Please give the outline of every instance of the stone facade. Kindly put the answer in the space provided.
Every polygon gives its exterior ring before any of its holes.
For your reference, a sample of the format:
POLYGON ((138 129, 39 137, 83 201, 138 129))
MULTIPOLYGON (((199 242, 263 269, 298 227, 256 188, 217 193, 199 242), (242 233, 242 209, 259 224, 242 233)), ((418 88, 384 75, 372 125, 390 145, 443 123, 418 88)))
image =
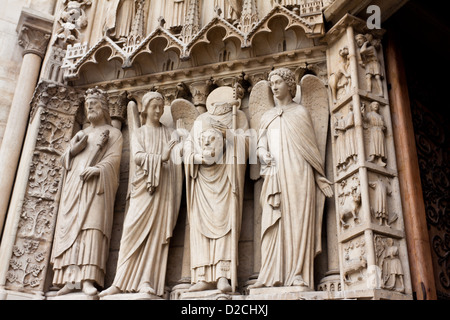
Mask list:
MULTIPOLYGON (((3 230, 0 251, 0 297, 7 299, 101 299, 244 300, 267 299, 312 300, 375 299, 411 300, 414 292, 400 186, 383 43, 385 30, 369 28, 366 20, 350 13, 353 1, 347 1, 347 8, 337 1, 276 1, 254 0, 232 1, 171 0, 103 1, 60 1, 22 9, 18 42, 23 48, 24 64, 40 66, 39 76, 34 79, 31 103, 14 99, 12 106, 26 105, 29 109, 23 120, 29 123, 17 126, 15 131, 24 135, 22 152, 17 151, 17 166, 11 169, 13 184, 4 182, 0 189, 10 200, 0 212, 3 230), (247 125, 239 128, 249 128, 247 166, 242 178, 239 218, 231 227, 232 262, 217 266, 230 280, 230 291, 227 286, 190 290, 199 271, 192 271, 191 256, 196 249, 190 241, 192 209, 191 189, 185 181, 180 184, 180 200, 168 238, 166 261, 158 261, 164 279, 163 290, 123 292, 99 295, 82 292, 64 294, 51 284, 54 276, 52 253, 56 223, 61 212, 61 191, 66 172, 60 160, 68 148, 79 141, 76 134, 89 129, 89 121, 84 108, 87 104, 86 91, 92 88, 107 93, 111 125, 122 132, 123 142, 114 211, 103 285, 96 287, 100 291, 114 285, 121 256, 121 242, 127 221, 136 171, 134 138, 149 104, 146 93, 158 93, 164 101, 159 121, 169 130, 178 130, 183 123, 190 130, 195 121, 211 113, 211 99, 218 92, 230 90, 247 125), (256 155, 259 125, 264 112, 274 107, 269 74, 283 68, 289 69, 295 79, 296 94, 292 101, 305 106, 311 116, 324 176, 330 180, 332 192, 316 202, 321 247, 312 258, 313 284, 260 286, 258 280, 266 258, 261 250, 266 222, 264 197, 267 183, 260 173, 262 160, 256 155)), ((73 282, 68 289, 81 289, 81 283, 73 282)), ((11 147, 3 141, 2 151, 5 155, 11 147)), ((237 129, 235 109, 231 129, 237 129)), ((230 183, 233 194, 237 185, 230 183)), ((155 186, 148 182, 152 194, 155 186)))

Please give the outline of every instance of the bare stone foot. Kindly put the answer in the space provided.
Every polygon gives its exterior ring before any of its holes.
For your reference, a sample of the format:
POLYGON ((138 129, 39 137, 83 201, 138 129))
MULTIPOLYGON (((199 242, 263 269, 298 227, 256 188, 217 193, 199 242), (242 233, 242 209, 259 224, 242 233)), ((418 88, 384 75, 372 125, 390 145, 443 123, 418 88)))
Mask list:
POLYGON ((302 277, 303 276, 296 276, 294 280, 292 285, 295 286, 308 287, 307 283, 306 283, 302 277))
POLYGON ((252 289, 265 287, 265 285, 261 282, 257 281, 257 282, 249 286, 248 285, 248 289, 252 289))
POLYGON ((99 297, 103 297, 116 294, 121 293, 121 291, 118 287, 114 286, 111 286, 111 287, 103 291, 99 294, 99 297))
POLYGON ((64 287, 57 292, 57 296, 59 296, 67 294, 73 292, 75 290, 71 285, 70 287, 67 283, 65 286, 64 284, 64 287))
POLYGON ((217 289, 223 292, 223 293, 230 292, 231 292, 232 288, 229 283, 228 279, 227 279, 224 277, 223 277, 219 279, 217 283, 217 289))
POLYGON ((85 294, 91 296, 96 295, 98 291, 97 290, 94 285, 93 281, 84 281, 83 283, 82 290, 85 294))
POLYGON ((204 281, 201 281, 190 287, 189 291, 192 292, 203 291, 210 290, 214 288, 212 284, 209 283, 204 281))
POLYGON ((153 288, 148 285, 146 285, 144 286, 139 289, 139 293, 148 294, 150 294, 155 295, 156 293, 156 292, 153 288))

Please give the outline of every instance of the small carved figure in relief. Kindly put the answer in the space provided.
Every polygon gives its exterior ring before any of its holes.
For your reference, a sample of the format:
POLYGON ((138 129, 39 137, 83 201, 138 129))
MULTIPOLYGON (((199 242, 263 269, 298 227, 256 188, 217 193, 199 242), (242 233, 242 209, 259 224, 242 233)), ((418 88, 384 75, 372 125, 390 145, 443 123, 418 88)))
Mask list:
POLYGON ((359 224, 359 220, 358 216, 361 205, 361 195, 359 183, 359 179, 354 175, 349 189, 347 185, 347 180, 341 181, 341 186, 343 190, 341 194, 339 194, 339 215, 341 224, 345 230, 350 226, 347 222, 348 218, 351 217, 354 219, 355 224, 359 224))
POLYGON ((62 27, 56 32, 57 38, 62 40, 67 43, 72 43, 80 40, 81 32, 80 30, 86 27, 88 23, 88 20, 85 12, 82 6, 91 5, 91 1, 84 1, 79 0, 75 1, 64 1, 68 3, 63 12, 60 15, 59 23, 62 27))
MULTIPOLYGON (((296 95, 297 87, 294 73, 285 67, 271 72, 269 76, 269 83, 262 82, 253 88, 252 94, 260 103, 259 108, 265 110, 260 121, 257 154, 261 164, 261 174, 264 178, 261 196, 262 215, 261 268, 257 282, 248 288, 280 286, 298 286, 308 290, 314 290, 314 258, 321 249, 320 239, 323 209, 321 202, 324 198, 333 196, 331 182, 326 179, 324 171, 324 157, 321 152, 324 136, 326 145, 327 130, 315 131, 319 128, 326 128, 329 120, 329 111, 325 109, 324 115, 313 122, 309 109, 293 100, 296 95), (263 106, 273 104, 269 110, 263 106)), ((316 109, 316 117, 328 104, 326 88, 317 77, 311 76, 302 79, 302 99, 316 109), (319 94, 312 98, 310 94, 319 94)))
POLYGON ((353 108, 353 104, 349 104, 349 111, 347 115, 344 119, 345 127, 345 135, 346 155, 347 163, 349 164, 358 162, 357 161, 357 154, 358 154, 357 150, 355 132, 354 115, 353 108))
MULTIPOLYGON (((176 114, 178 109, 186 115, 182 119, 189 117, 187 113, 189 108, 192 115, 197 114, 195 124, 191 125, 191 133, 186 140, 183 153, 185 166, 187 202, 188 213, 190 225, 191 279, 192 285, 189 291, 194 292, 215 289, 225 292, 234 291, 237 278, 236 270, 237 262, 237 242, 241 226, 246 164, 248 153, 248 139, 244 133, 248 128, 248 121, 244 111, 238 110, 241 102, 240 97, 236 90, 231 87, 219 87, 209 94, 206 104, 207 112, 199 115, 193 103, 190 107, 185 103, 186 108, 176 108, 181 102, 176 100, 172 105, 172 112, 175 120, 180 118, 176 114)), ((177 120, 177 128, 184 125, 177 120)))
POLYGON ((108 0, 106 13, 107 15, 104 22, 104 31, 106 35, 111 37, 119 41, 125 41, 130 33, 133 22, 134 16, 136 12, 136 4, 138 0, 108 0))
POLYGON ((369 182, 369 186, 375 191, 372 205, 371 210, 374 217, 379 221, 379 225, 383 225, 390 227, 389 222, 389 214, 388 210, 387 197, 391 194, 391 190, 388 189, 388 187, 384 181, 380 179, 369 182))
POLYGON ((85 102, 87 117, 90 123, 89 127, 77 133, 71 141, 70 146, 63 155, 61 159, 65 172, 53 246, 52 259, 54 275, 53 282, 55 286, 62 287, 58 295, 66 294, 78 288, 73 283, 81 284, 82 291, 88 295, 94 295, 98 292, 96 286, 103 286, 112 227, 115 195, 119 184, 119 173, 123 139, 120 131, 111 126, 111 121, 106 93, 100 89, 96 88, 87 90, 85 102))
POLYGON ((345 117, 339 113, 334 116, 335 121, 334 126, 336 140, 335 144, 336 148, 337 166, 338 170, 345 170, 352 164, 357 162, 357 150, 355 138, 354 118, 353 107, 352 103, 349 107, 349 112, 345 117))
MULTIPOLYGON (((181 163, 172 149, 177 145, 178 141, 172 138, 172 130, 160 123, 164 108, 164 97, 158 92, 149 92, 142 97, 141 127, 138 123, 131 126, 131 136, 132 164, 134 168, 134 176, 131 185, 129 208, 125 217, 116 274, 111 287, 100 293, 100 297, 123 292, 130 293, 144 293, 162 296, 164 292, 166 268, 170 240, 177 220, 180 204, 183 178, 181 163)), ((130 120, 136 119, 136 116, 130 116, 130 120)))
POLYGON ((347 165, 347 153, 348 155, 345 136, 346 131, 345 120, 342 114, 339 113, 334 116, 334 131, 336 151, 336 158, 337 166, 338 170, 345 170, 347 165))
POLYGON ((385 125, 384 118, 380 113, 380 104, 375 101, 370 104, 370 112, 366 113, 364 104, 362 107, 362 113, 363 119, 369 132, 369 140, 368 153, 369 157, 366 161, 372 162, 384 167, 387 165, 386 161, 387 161, 385 141, 385 132, 387 129, 385 125))
POLYGON ((375 240, 376 243, 375 248, 376 246, 377 263, 380 268, 382 272, 382 288, 399 292, 405 292, 404 273, 401 261, 399 255, 399 247, 395 243, 394 239, 390 238, 378 237, 375 240))
POLYGON ((242 8, 243 0, 213 0, 215 1, 215 3, 214 7, 222 9, 224 19, 231 21, 235 21, 240 18, 242 10, 242 8))
POLYGON ((377 50, 379 49, 380 45, 380 41, 373 38, 372 34, 357 34, 356 37, 356 43, 359 48, 359 62, 361 66, 365 69, 367 90, 369 92, 373 92, 372 80, 375 80, 378 86, 379 96, 383 97, 384 93, 382 81, 383 77, 383 71, 380 62, 379 62, 377 50))
POLYGON ((331 89, 334 102, 336 103, 339 98, 340 98, 342 90, 346 93, 348 92, 351 86, 351 77, 348 70, 349 68, 350 61, 348 58, 349 52, 348 47, 343 47, 339 52, 341 59, 337 67, 337 71, 331 74, 328 82, 331 89))

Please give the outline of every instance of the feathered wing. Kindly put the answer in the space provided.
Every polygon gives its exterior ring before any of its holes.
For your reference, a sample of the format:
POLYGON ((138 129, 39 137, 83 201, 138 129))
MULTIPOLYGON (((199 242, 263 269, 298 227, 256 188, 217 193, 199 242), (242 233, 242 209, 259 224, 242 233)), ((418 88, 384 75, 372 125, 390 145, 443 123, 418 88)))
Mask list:
POLYGON ((311 116, 320 153, 324 162, 325 160, 326 148, 329 124, 329 114, 330 116, 328 98, 328 92, 325 86, 321 80, 315 76, 311 75, 305 75, 301 81, 301 104, 308 109, 311 116))
MULTIPOLYGON (((305 75, 301 81, 301 104, 308 109, 312 120, 318 146, 324 166, 325 172, 325 161, 330 111, 329 113, 328 93, 326 87, 320 79, 312 75, 305 75)), ((322 248, 321 243, 321 234, 323 217, 323 213, 325 201, 325 195, 320 190, 316 190, 316 225, 315 232, 316 254, 320 253, 322 248)))
POLYGON ((178 120, 182 119, 184 123, 186 130, 190 132, 193 126, 195 121, 200 114, 196 108, 194 104, 185 99, 177 99, 172 102, 171 106, 171 110, 172 116, 175 126, 176 126, 178 120))
MULTIPOLYGON (((135 141, 136 137, 135 137, 137 129, 141 127, 141 123, 138 108, 138 106, 135 101, 129 101, 127 108, 127 114, 129 133, 129 138, 130 142, 135 141)), ((130 144, 129 180, 127 195, 127 200, 129 200, 133 178, 136 170, 136 165, 134 159, 135 150, 133 150, 133 143, 130 144)))
MULTIPOLYGON (((259 133, 261 117, 262 117, 264 113, 273 108, 274 108, 275 104, 269 81, 265 80, 262 80, 255 85, 252 89, 249 99, 249 107, 250 127, 254 136, 252 136, 252 144, 257 144, 258 133, 259 133)), ((252 163, 250 167, 250 176, 252 180, 257 180, 260 176, 260 165, 252 163)), ((252 145, 255 149, 250 151, 256 153, 256 146, 252 145)))

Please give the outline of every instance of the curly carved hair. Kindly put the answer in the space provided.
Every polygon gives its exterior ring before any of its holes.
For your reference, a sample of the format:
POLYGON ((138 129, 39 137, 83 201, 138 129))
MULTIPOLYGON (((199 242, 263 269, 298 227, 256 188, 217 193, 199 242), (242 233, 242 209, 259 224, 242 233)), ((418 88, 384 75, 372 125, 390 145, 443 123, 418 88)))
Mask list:
POLYGON ((270 80, 272 76, 277 75, 279 76, 285 81, 289 88, 290 93, 293 99, 296 95, 297 91, 297 84, 295 80, 295 74, 290 69, 286 68, 278 68, 280 69, 276 69, 271 72, 270 73, 268 78, 270 82, 270 80))

